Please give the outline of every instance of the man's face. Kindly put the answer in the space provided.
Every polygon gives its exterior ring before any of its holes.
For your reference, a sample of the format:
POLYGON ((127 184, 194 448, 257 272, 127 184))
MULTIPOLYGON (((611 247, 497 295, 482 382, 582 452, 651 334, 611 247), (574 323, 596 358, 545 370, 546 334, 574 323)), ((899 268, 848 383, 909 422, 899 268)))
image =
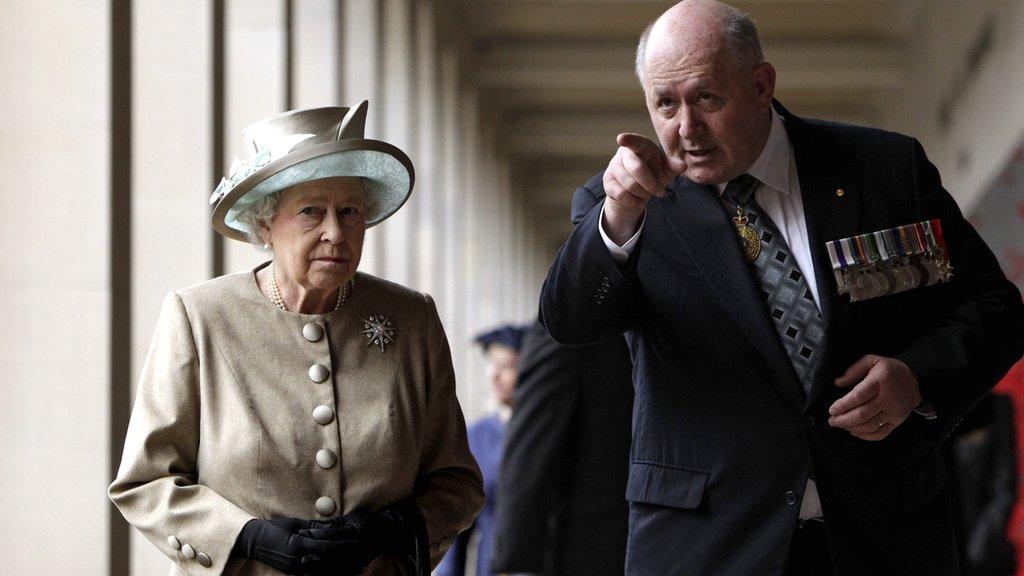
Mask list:
POLYGON ((663 34, 657 46, 653 46, 655 40, 652 36, 645 67, 645 89, 647 106, 655 130, 667 154, 681 158, 688 166, 685 176, 698 183, 713 184, 725 182, 746 172, 760 154, 770 130, 770 105, 774 88, 774 69, 767 62, 752 69, 746 68, 719 46, 713 35, 683 39, 665 39, 663 34))

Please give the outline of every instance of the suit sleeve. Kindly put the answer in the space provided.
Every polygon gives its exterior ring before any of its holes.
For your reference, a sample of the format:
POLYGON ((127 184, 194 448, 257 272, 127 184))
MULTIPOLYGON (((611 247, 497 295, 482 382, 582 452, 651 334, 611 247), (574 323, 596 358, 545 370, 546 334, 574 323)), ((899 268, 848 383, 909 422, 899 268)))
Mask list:
POLYGON ((636 274, 636 263, 641 250, 642 240, 635 248, 626 264, 620 268, 613 260, 600 235, 599 229, 603 194, 599 175, 575 192, 573 203, 573 216, 578 222, 572 234, 559 250, 543 285, 540 303, 540 321, 555 340, 563 344, 578 345, 593 343, 612 337, 628 330, 640 309, 640 292, 636 274))
POLYGON ((535 325, 526 338, 520 360, 520 372, 499 480, 495 544, 491 566, 493 573, 544 573, 546 552, 551 548, 550 518, 557 505, 557 488, 561 485, 567 459, 570 454, 570 432, 579 399, 580 350, 559 345, 548 336, 540 325, 535 325))
POLYGON ((174 292, 165 298, 155 333, 140 379, 119 470, 109 489, 109 496, 130 524, 137 528, 162 552, 189 574, 222 574, 240 529, 254 517, 208 487, 197 482, 197 458, 200 434, 199 362, 188 318, 181 298, 174 292), (182 545, 188 544, 197 554, 202 553, 211 560, 209 568, 200 564, 200 557, 188 558, 168 541, 171 536, 182 545))
POLYGON ((937 409, 944 434, 948 434, 979 399, 986 394, 1021 356, 1024 345, 1024 308, 1019 291, 1003 274, 995 257, 977 233, 963 217, 956 203, 943 187, 937 170, 926 157, 921 145, 914 140, 912 160, 918 211, 923 217, 940 219, 954 273, 949 285, 941 287, 949 292, 947 310, 934 310, 936 320, 904 351, 896 356, 913 369, 918 378, 923 398, 937 409))
POLYGON ((430 353, 428 370, 429 378, 426 401, 427 413, 423 430, 419 472, 414 493, 415 502, 422 513, 426 524, 431 566, 436 567, 459 533, 468 528, 482 507, 484 498, 482 477, 478 466, 468 447, 465 419, 455 393, 455 380, 448 343, 433 300, 425 295, 426 304, 428 349, 430 353))

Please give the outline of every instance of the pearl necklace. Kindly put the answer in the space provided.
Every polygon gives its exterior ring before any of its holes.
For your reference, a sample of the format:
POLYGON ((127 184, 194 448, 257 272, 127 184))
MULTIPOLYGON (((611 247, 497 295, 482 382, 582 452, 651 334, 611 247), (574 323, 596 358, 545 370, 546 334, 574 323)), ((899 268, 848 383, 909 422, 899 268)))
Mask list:
MULTIPOLYGON (((288 311, 280 294, 276 281, 274 264, 272 261, 269 267, 269 280, 270 300, 274 303, 276 307, 283 311, 288 311)), ((336 311, 346 302, 350 292, 351 282, 347 282, 339 288, 335 306, 333 310, 336 311)))

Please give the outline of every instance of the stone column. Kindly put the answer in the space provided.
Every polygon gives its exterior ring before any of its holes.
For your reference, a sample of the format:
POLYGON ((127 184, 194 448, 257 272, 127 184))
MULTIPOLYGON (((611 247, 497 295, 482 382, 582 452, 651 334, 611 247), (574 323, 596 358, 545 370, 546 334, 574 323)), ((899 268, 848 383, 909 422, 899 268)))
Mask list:
MULTIPOLYGON (((256 0, 224 0, 226 4, 225 97, 226 120, 225 141, 226 148, 224 174, 228 172, 233 157, 243 158, 240 137, 244 127, 264 117, 284 111, 286 107, 286 79, 287 33, 284 2, 256 0)), ((224 239, 225 273, 246 271, 269 259, 268 255, 245 243, 224 239)))
POLYGON ((5 256, 0 260, 0 295, 4 303, 4 329, 0 335, 3 400, 0 404, 0 507, 3 511, 0 538, 6 543, 3 572, 10 574, 106 574, 109 570, 109 503, 104 496, 111 462, 110 354, 112 283, 110 275, 111 195, 111 3, 43 0, 36 2, 5 2, 0 20, 0 68, 5 72, 0 87, 0 167, 6 175, 0 187, 0 207, 5 217, 0 233, 5 256))
MULTIPOLYGON (((208 280, 211 267, 212 243, 209 197, 212 192, 212 9, 210 0, 190 0, 172 5, 155 0, 137 0, 133 7, 133 77, 134 81, 132 151, 132 338, 131 371, 133 387, 144 362, 163 299, 169 291, 208 280), (167 43, 168 36, 175 38, 175 43, 167 43)), ((164 574, 170 569, 170 561, 134 528, 131 532, 131 574, 164 574)))

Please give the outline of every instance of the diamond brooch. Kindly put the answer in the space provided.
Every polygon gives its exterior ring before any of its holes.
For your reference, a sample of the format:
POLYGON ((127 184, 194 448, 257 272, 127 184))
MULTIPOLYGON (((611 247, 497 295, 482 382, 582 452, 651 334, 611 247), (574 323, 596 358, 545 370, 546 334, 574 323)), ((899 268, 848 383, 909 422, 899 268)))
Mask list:
POLYGON ((395 329, 390 320, 383 315, 379 314, 372 314, 368 318, 363 320, 364 330, 360 333, 365 334, 368 340, 367 346, 378 346, 383 354, 385 350, 386 345, 394 343, 395 333, 395 329))

